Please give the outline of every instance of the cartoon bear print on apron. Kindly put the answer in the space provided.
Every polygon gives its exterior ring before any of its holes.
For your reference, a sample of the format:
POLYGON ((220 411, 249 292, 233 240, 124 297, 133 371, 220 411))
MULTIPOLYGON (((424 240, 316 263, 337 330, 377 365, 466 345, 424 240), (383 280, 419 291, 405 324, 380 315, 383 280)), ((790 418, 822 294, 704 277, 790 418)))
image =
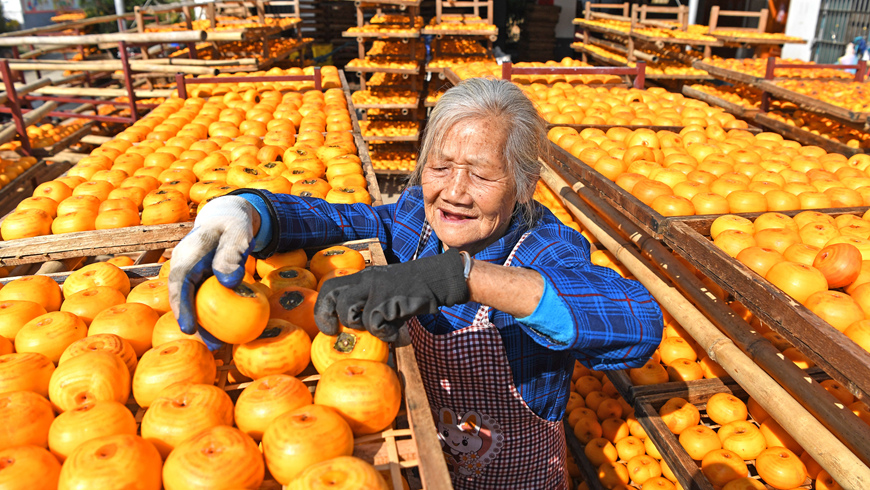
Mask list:
MULTIPOLYGON (((485 489, 526 488, 539 490, 566 489, 565 462, 565 439, 562 422, 542 419, 530 409, 516 389, 499 330, 489 320, 490 307, 481 306, 470 326, 442 335, 434 335, 421 326, 415 317, 408 322, 409 332, 450 473, 456 489, 485 489)), ((426 223, 414 259, 423 248, 432 231, 426 223)), ((529 233, 527 231, 518 242, 503 265, 510 266, 517 250, 529 233)))

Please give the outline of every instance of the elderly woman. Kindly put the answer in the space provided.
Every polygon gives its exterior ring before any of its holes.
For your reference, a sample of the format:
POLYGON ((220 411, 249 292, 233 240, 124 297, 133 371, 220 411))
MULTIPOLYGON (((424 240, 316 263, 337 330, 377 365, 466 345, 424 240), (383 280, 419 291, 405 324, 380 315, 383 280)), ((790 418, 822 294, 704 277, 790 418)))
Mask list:
POLYGON ((643 365, 660 341, 663 314, 643 286, 589 262, 589 243, 531 198, 539 175, 538 156, 546 149, 545 123, 522 91, 507 81, 472 78, 447 91, 432 112, 416 171, 396 204, 373 207, 364 204, 334 205, 321 200, 245 189, 210 203, 196 220, 194 230, 174 249, 170 279, 171 303, 182 329, 193 334, 196 325, 191 303, 196 284, 211 271, 229 288, 240 282, 247 253, 263 258, 280 251, 365 238, 378 238, 391 264, 325 282, 314 309, 317 326, 327 334, 337 334, 339 322, 355 329, 367 329, 384 340, 393 341, 406 322, 448 465, 456 488, 565 488, 565 441, 561 422, 568 398, 575 358, 592 369, 609 370, 643 365))

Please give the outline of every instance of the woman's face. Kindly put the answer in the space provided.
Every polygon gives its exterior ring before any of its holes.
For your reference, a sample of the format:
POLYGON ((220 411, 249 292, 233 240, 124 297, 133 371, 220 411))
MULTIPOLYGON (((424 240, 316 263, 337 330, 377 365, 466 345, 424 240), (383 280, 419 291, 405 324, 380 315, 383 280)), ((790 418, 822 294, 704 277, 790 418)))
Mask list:
POLYGON ((482 120, 466 120, 456 124, 444 135, 442 148, 431 151, 421 176, 426 218, 441 241, 448 247, 456 248, 475 254, 500 238, 507 230, 516 201, 513 182, 502 156, 505 140, 504 130, 494 129, 492 124, 482 120))

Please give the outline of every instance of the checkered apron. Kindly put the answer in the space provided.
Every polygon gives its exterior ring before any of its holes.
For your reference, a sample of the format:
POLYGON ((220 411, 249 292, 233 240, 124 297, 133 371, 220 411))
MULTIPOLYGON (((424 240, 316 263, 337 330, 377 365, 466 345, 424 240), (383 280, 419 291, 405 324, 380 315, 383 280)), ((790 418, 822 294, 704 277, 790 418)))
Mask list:
MULTIPOLYGON (((531 410, 516 389, 499 331, 489 320, 490 307, 481 305, 471 326, 442 335, 429 333, 415 317, 408 322, 410 336, 446 460, 456 489, 526 489, 545 490, 566 488, 566 452, 565 438, 561 421, 551 422, 541 418, 531 410)), ((422 249, 432 230, 426 223, 414 259, 422 249)), ((514 247, 504 265, 509 267, 517 250, 529 233, 525 233, 514 247)))

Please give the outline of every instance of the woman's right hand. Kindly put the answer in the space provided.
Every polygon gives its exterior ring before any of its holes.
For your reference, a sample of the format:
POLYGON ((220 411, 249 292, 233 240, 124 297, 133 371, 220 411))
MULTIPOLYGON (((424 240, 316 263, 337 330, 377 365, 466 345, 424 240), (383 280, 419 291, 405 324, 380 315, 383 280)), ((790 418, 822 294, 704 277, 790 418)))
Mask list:
MULTIPOLYGON (((245 273, 244 265, 254 245, 255 227, 259 227, 259 215, 252 204, 240 196, 223 196, 208 203, 196 217, 192 231, 175 247, 172 253, 169 280, 169 295, 170 305, 182 331, 187 334, 197 333, 197 325, 194 302, 197 288, 208 276, 215 275, 220 283, 226 287, 233 288, 241 282, 245 273)), ((200 335, 212 351, 218 348, 223 344, 199 326, 200 335)))

